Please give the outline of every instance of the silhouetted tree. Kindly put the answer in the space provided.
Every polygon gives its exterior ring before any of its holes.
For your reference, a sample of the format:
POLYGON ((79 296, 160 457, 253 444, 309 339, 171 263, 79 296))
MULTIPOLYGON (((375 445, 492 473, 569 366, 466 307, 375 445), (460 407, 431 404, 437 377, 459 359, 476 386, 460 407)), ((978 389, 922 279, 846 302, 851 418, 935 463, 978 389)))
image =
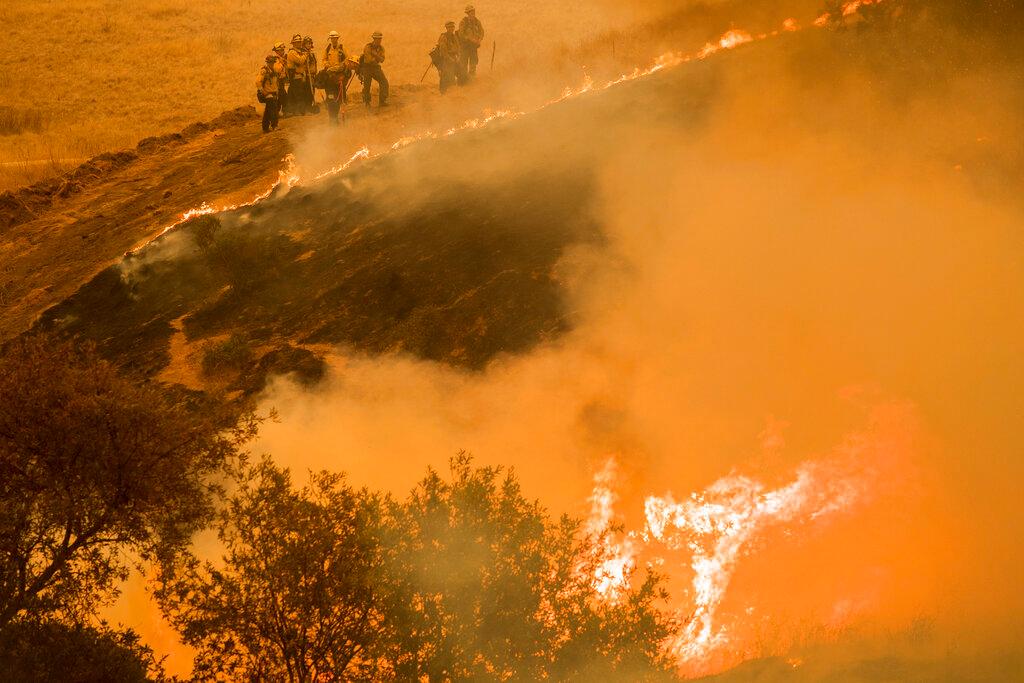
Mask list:
POLYGON ((165 680, 162 666, 155 658, 150 648, 142 645, 137 634, 130 630, 118 631, 101 624, 98 628, 79 625, 70 625, 49 621, 37 622, 29 620, 12 623, 0 635, 0 680, 21 683, 50 683, 57 681, 64 683, 143 683, 153 680, 165 680))
POLYGON ((661 648, 675 624, 661 613, 655 603, 666 596, 653 575, 612 602, 598 598, 591 579, 598 556, 593 539, 580 535, 579 524, 565 516, 555 524, 538 503, 524 498, 515 477, 496 468, 474 468, 469 457, 464 454, 451 462, 450 482, 430 470, 405 503, 393 505, 395 551, 389 573, 390 609, 384 634, 391 641, 384 657, 398 680, 462 681, 469 680, 647 680, 671 677, 672 665, 661 648))
POLYGON ((380 504, 374 497, 345 485, 343 476, 324 472, 312 474, 309 485, 294 491, 289 472, 265 460, 246 474, 221 515, 217 530, 225 551, 220 563, 187 557, 162 568, 157 594, 166 614, 188 643, 198 649, 194 670, 198 677, 233 680, 305 681, 369 679, 374 664, 366 657, 381 620, 376 584, 382 563, 378 535, 380 504))
POLYGON ((153 387, 130 381, 92 351, 40 336, 13 341, 0 358, 0 634, 18 618, 50 616, 78 620, 92 613, 99 602, 116 595, 115 584, 128 574, 128 557, 147 558, 176 553, 212 516, 210 476, 223 466, 239 444, 255 432, 252 419, 225 433, 218 417, 207 412, 200 416, 153 387))
POLYGON ((676 627, 657 605, 665 596, 656 576, 649 576, 611 602, 596 595, 592 577, 599 558, 594 540, 580 533, 580 524, 566 517, 554 523, 539 504, 524 497, 514 476, 497 468, 474 468, 468 455, 452 460, 450 480, 431 470, 404 502, 380 498, 349 488, 339 474, 315 473, 306 487, 295 490, 288 472, 265 460, 246 474, 222 515, 218 527, 225 554, 216 563, 185 555, 162 569, 157 594, 167 616, 189 644, 197 648, 196 673, 202 679, 231 680, 520 681, 551 680, 643 681, 672 678, 672 665, 661 647, 676 627))

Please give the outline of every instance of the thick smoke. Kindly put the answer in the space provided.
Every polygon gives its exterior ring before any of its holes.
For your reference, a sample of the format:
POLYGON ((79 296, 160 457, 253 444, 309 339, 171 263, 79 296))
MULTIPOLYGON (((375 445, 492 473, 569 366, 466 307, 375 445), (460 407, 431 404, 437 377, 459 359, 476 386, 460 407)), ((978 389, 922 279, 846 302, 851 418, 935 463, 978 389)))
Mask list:
MULTIPOLYGON (((628 529, 640 529, 644 496, 671 494, 680 499, 735 471, 779 486, 798 467, 860 442, 889 455, 867 463, 874 471, 871 499, 827 525, 764 536, 740 559, 721 610, 751 658, 843 638, 850 660, 890 651, 932 658, 955 642, 960 653, 1020 646, 1021 595, 1013 586, 1022 555, 1014 531, 1022 521, 1016 498, 1024 440, 1018 430, 1024 323, 1018 312, 1024 281, 1020 259, 1022 169, 1019 65, 997 49, 954 34, 924 12, 914 15, 915 28, 805 32, 749 46, 676 71, 590 97, 609 103, 600 118, 574 99, 536 125, 528 118, 508 126, 532 127, 525 143, 510 148, 507 136, 474 133, 475 161, 441 169, 411 158, 374 191, 391 206, 430 205, 433 182, 455 182, 467 192, 488 193, 501 183, 559 165, 593 177, 597 189, 588 211, 601 227, 603 240, 568 247, 555 267, 573 330, 524 354, 501 356, 476 373, 400 354, 370 357, 342 347, 331 350, 329 379, 313 391, 280 377, 268 389, 262 405, 278 409, 281 421, 266 426, 258 447, 292 468, 346 470, 355 482, 404 494, 430 465, 441 468, 457 450, 469 450, 483 462, 514 466, 525 488, 553 510, 587 515, 593 475, 613 455, 618 463, 618 508, 628 529)), ((316 169, 335 162, 363 130, 354 126, 299 147, 300 164, 316 169)), ((477 101, 417 114, 429 129, 475 114, 477 101)), ((687 565, 662 565, 681 608, 686 606, 687 565)), ((406 132, 400 123, 380 118, 366 141, 383 145, 406 132)), ((704 38, 713 38, 727 4, 714 4, 704 38)), ((156 619, 142 629, 151 640, 167 638, 167 628, 156 619)), ((544 88, 516 86, 502 97, 539 96, 544 88)), ((790 12, 806 25, 815 13, 801 6, 790 12)))
MULTIPOLYGON (((1022 521, 1014 490, 1022 475, 1019 392, 1024 324, 1018 312, 1022 287, 1019 187, 1020 87, 1006 66, 995 62, 942 63, 894 45, 889 33, 853 30, 788 38, 724 55, 708 76, 715 97, 695 122, 640 118, 616 128, 588 131, 603 151, 586 157, 601 186, 594 208, 608 243, 568 248, 557 267, 575 329, 526 355, 499 358, 478 374, 402 356, 368 357, 338 348, 327 384, 311 392, 282 378, 270 387, 264 403, 281 411, 281 422, 266 428, 259 446, 293 467, 346 470, 359 483, 404 493, 428 465, 440 466, 461 448, 485 461, 514 466, 526 489, 554 509, 586 514, 591 476, 611 454, 622 467, 621 512, 637 528, 643 495, 693 492, 735 469, 772 480, 804 460, 819 457, 880 418, 905 448, 880 471, 881 491, 873 506, 803 540, 777 538, 745 560, 736 577, 732 610, 757 616, 762 655, 838 629, 901 630, 925 620, 939 637, 957 639, 963 648, 1016 644, 1021 595, 1013 587, 1021 552, 1013 531, 1022 521)), ((533 151, 519 151, 498 164, 545 165, 565 130, 553 129, 533 151)), ((635 110, 657 109, 659 98, 687 98, 661 81, 633 91, 635 110)), ((494 166, 460 168, 459 181, 478 176, 482 192, 493 179, 494 166)), ((953 58, 968 51, 947 33, 941 39, 953 58)), ((481 158, 501 159, 507 150, 493 149, 481 158)))

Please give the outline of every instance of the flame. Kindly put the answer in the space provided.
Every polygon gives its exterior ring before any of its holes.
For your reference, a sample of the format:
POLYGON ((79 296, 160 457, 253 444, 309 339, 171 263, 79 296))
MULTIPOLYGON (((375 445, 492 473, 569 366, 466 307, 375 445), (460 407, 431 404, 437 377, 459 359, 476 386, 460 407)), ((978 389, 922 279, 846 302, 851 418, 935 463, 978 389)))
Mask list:
POLYGON ((772 490, 751 477, 733 475, 720 479, 701 493, 695 493, 682 502, 676 502, 670 494, 664 497, 650 496, 645 500, 646 536, 672 550, 686 549, 691 553, 692 582, 694 609, 683 630, 669 647, 681 662, 699 662, 728 642, 728 633, 724 628, 716 626, 715 618, 740 558, 758 536, 770 527, 783 524, 810 522, 851 506, 861 493, 862 483, 854 473, 843 472, 837 463, 827 462, 807 462, 797 469, 794 479, 787 485, 772 490))
POLYGON ((594 487, 590 497, 591 511, 585 528, 598 542, 598 553, 597 564, 593 577, 593 587, 603 599, 614 601, 628 585, 630 575, 635 567, 635 550, 631 537, 627 536, 621 540, 616 540, 614 532, 615 517, 614 506, 618 497, 613 488, 616 477, 616 460, 612 457, 606 461, 605 466, 594 476, 594 487))
POLYGON ((126 256, 135 255, 147 246, 175 228, 196 217, 230 211, 253 206, 272 196, 279 187, 291 188, 299 182, 300 178, 296 170, 295 157, 289 153, 283 160, 284 168, 278 171, 278 177, 268 189, 245 202, 234 204, 226 204, 215 207, 204 201, 200 206, 186 211, 174 222, 162 228, 154 238, 126 252, 126 256))
MULTIPOLYGON (((861 7, 880 3, 884 0, 849 0, 839 8, 839 17, 836 19, 841 22, 847 17, 855 15, 861 7)), ((833 19, 833 14, 830 12, 825 12, 815 19, 813 23, 815 27, 822 28, 828 26, 833 19)))
MULTIPOLYGON (((665 646, 684 672, 703 675, 729 664, 736 664, 746 656, 743 643, 734 642, 734 634, 718 614, 740 560, 752 552, 771 531, 789 535, 809 525, 823 522, 870 500, 877 486, 881 463, 891 460, 893 452, 888 441, 874 442, 858 434, 829 456, 799 464, 784 483, 774 487, 751 476, 734 473, 719 479, 705 489, 678 500, 672 494, 647 496, 644 501, 644 530, 614 536, 617 465, 611 458, 594 477, 587 530, 599 538, 599 560, 591 578, 600 599, 615 601, 627 588, 639 557, 662 568, 682 567, 692 573, 686 609, 676 613, 683 627, 665 646), (669 556, 683 561, 669 562, 669 556)), ((777 448, 775 437, 769 441, 777 448)))

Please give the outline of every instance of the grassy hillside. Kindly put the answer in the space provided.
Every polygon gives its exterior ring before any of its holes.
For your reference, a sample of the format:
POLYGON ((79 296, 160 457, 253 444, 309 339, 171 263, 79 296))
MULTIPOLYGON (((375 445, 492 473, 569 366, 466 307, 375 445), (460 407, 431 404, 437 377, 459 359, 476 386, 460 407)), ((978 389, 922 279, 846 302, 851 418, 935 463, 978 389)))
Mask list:
MULTIPOLYGON (((447 20, 462 17, 463 0, 442 3, 426 0, 339 3, 320 0, 286 3, 263 0, 143 0, 127 3, 110 0, 22 0, 0 4, 0 25, 5 26, 8 48, 0 56, 0 88, 5 93, 0 108, 0 190, 22 185, 74 166, 95 153, 128 147, 149 134, 171 131, 253 100, 253 81, 264 56, 274 42, 299 32, 313 36, 320 51, 330 30, 338 30, 347 49, 360 49, 374 30, 382 30, 389 57, 386 71, 393 83, 418 81, 428 60, 426 54, 447 20)), ((581 3, 480 4, 479 14, 487 30, 487 42, 497 41, 497 66, 508 71, 561 44, 571 45, 611 25, 608 9, 581 3)))

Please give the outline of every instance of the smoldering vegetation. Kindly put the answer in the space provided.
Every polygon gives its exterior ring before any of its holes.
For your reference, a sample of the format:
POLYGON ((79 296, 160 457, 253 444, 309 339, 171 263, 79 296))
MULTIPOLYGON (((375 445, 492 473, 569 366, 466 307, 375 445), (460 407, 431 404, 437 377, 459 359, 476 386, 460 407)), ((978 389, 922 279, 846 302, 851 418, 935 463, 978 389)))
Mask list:
MULTIPOLYGON (((190 344, 223 334, 239 334, 264 351, 252 358, 256 365, 270 352, 291 353, 301 345, 334 344, 363 353, 399 352, 478 370, 498 355, 524 352, 567 331, 572 323, 557 281, 556 263, 570 245, 600 243, 603 238, 594 217, 596 161, 622 145, 634 120, 638 83, 601 98, 570 102, 530 117, 440 140, 419 142, 307 187, 300 186, 256 206, 239 211, 197 218, 103 273, 45 316, 39 326, 96 341, 101 354, 151 376, 168 364, 172 322, 179 320, 190 344)), ((701 102, 716 77, 710 68, 672 77, 685 79, 685 87, 670 85, 677 97, 652 99, 639 115, 652 121, 699 122, 704 113, 701 102)), ((262 381, 238 387, 260 390, 262 381)))

